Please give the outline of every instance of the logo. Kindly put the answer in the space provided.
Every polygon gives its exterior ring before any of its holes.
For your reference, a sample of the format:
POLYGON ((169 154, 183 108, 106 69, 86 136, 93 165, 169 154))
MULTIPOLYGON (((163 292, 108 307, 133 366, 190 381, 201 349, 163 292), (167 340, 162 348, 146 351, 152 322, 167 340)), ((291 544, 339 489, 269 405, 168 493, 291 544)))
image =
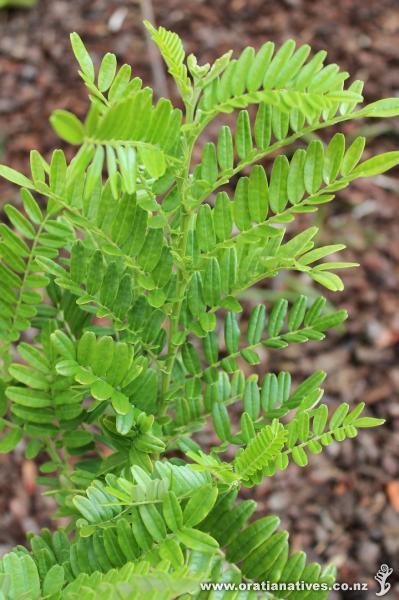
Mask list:
POLYGON ((387 594, 391 587, 391 584, 387 582, 387 580, 393 572, 393 568, 391 568, 386 564, 382 564, 379 569, 375 576, 375 580, 380 584, 380 590, 375 594, 378 596, 383 596, 387 594))

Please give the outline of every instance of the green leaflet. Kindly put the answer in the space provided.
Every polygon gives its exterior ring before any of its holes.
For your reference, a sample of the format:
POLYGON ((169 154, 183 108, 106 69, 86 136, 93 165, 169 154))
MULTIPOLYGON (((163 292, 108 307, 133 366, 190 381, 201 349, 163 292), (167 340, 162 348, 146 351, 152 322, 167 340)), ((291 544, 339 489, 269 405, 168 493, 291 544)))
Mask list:
POLYGON ((257 380, 256 376, 251 376, 247 380, 244 393, 243 404, 244 409, 247 415, 254 421, 259 417, 260 411, 260 396, 259 389, 257 385, 257 380))
POLYGON ((2 435, 0 442, 0 453, 8 453, 12 451, 18 444, 21 440, 23 436, 22 430, 14 428, 2 435))
POLYGON ((201 178, 213 185, 216 182, 218 175, 217 159, 216 154, 216 149, 214 143, 206 143, 203 149, 201 164, 201 178))
POLYGON ((251 171, 248 184, 248 196, 249 212, 253 221, 260 223, 265 220, 268 210, 268 205, 269 195, 267 178, 264 169, 260 166, 255 166, 251 171))
POLYGON ((235 139, 236 150, 239 157, 244 160, 249 154, 252 148, 252 142, 250 126, 249 115, 247 111, 240 111, 237 122, 236 138, 235 139))
POLYGON ((217 306, 220 300, 221 294, 221 280, 219 263, 215 258, 211 258, 208 262, 204 275, 204 282, 203 293, 205 302, 210 306, 217 306))
POLYGON ((302 149, 297 149, 294 154, 291 160, 287 180, 287 189, 289 201, 294 205, 299 203, 303 197, 305 191, 304 170, 306 158, 307 157, 306 152, 302 149))
POLYGON ((323 172, 323 145, 319 141, 314 141, 309 145, 304 166, 304 176, 305 188, 308 193, 311 194, 315 193, 321 185, 323 172))
POLYGON ((30 219, 36 224, 40 224, 43 220, 43 216, 39 206, 34 198, 30 192, 26 189, 22 189, 21 192, 22 199, 25 211, 30 219))
POLYGON ((240 178, 236 187, 233 206, 234 214, 234 220, 238 227, 240 231, 244 231, 250 228, 251 221, 251 217, 249 208, 248 203, 248 183, 249 181, 247 177, 240 178))
POLYGON ((76 116, 68 111, 60 110, 55 110, 50 118, 50 122, 57 134, 66 141, 72 144, 82 144, 84 139, 84 129, 82 124, 76 116))
POLYGON ((261 85, 263 81, 265 68, 267 67, 272 57, 274 49, 274 44, 271 42, 266 42, 260 49, 257 53, 255 59, 253 60, 247 75, 247 82, 248 90, 252 92, 257 90, 261 85))
POLYGON ((205 204, 206 205, 201 206, 198 213, 196 230, 198 242, 200 249, 203 250, 208 251, 212 249, 216 243, 215 234, 214 220, 212 218, 212 214, 211 209, 209 205, 205 204))
MULTIPOLYGON (((119 162, 121 176, 125 189, 128 194, 134 194, 136 190, 136 181, 137 177, 136 172, 137 165, 136 158, 136 153, 134 148, 119 146, 117 148, 117 154, 119 162)), ((140 154, 144 165, 151 174, 152 166, 151 155, 149 156, 146 150, 141 150, 140 154)))
POLYGON ((277 158, 274 162, 270 180, 269 195, 270 206, 274 213, 283 212, 288 200, 287 191, 287 181, 289 166, 287 158, 282 155, 277 158))
POLYGON ((26 177, 15 170, 5 165, 0 165, 0 176, 4 178, 17 185, 33 189, 33 185, 31 181, 26 177))
POLYGON ((166 168, 166 163, 164 154, 161 150, 157 149, 150 149, 146 147, 140 147, 140 156, 142 161, 150 176, 157 179, 161 177, 165 172, 166 168))
POLYGON ((99 69, 98 78, 98 89, 102 92, 107 91, 110 87, 114 79, 116 72, 117 63, 115 54, 110 53, 106 53, 103 58, 99 69))
POLYGON ((210 552, 212 553, 218 546, 216 540, 207 534, 199 530, 190 528, 183 528, 177 535, 178 540, 189 548, 197 551, 206 553, 210 552))
POLYGON ((231 204, 227 195, 225 192, 220 192, 216 197, 214 210, 212 214, 215 231, 218 240, 223 241, 229 238, 233 224, 232 211, 231 204))
POLYGON ((79 35, 76 32, 71 34, 70 38, 73 51, 83 73, 90 81, 94 80, 94 69, 92 61, 79 35))
POLYGON ((276 53, 273 59, 267 69, 264 75, 264 87, 271 88, 276 81, 281 75, 281 69, 282 65, 287 64, 289 60, 293 53, 295 47, 295 43, 293 40, 289 40, 283 44, 283 45, 276 53))
POLYGON ((399 163, 399 152, 388 152, 378 156, 370 159, 362 163, 356 167, 353 173, 356 177, 365 177, 374 176, 386 171, 386 170, 398 165, 399 163))
POLYGON ((163 502, 163 506, 162 508, 164 517, 169 529, 173 532, 177 532, 182 528, 183 524, 183 514, 179 503, 176 496, 173 492, 168 492, 164 497, 163 502))
POLYGON ((199 488, 191 497, 187 503, 183 515, 183 519, 186 526, 192 527, 203 521, 212 509, 216 501, 218 495, 218 491, 216 487, 211 487, 199 488))
POLYGON ((340 170, 345 152, 345 138, 343 134, 337 133, 331 139, 326 151, 324 164, 323 177, 326 184, 328 184, 336 179, 340 170))
POLYGON ((258 305, 254 307, 251 313, 250 318, 248 323, 247 338, 249 344, 257 344, 261 339, 266 320, 265 307, 264 305, 258 305))
POLYGON ((256 117, 254 128, 254 131, 256 146, 264 151, 269 146, 271 135, 271 125, 272 107, 265 103, 261 103, 257 112, 256 117))
POLYGON ((222 441, 229 441, 231 438, 231 432, 230 421, 227 410, 224 404, 216 400, 213 405, 212 410, 212 419, 213 425, 218 436, 222 441))
POLYGON ((226 126, 222 126, 219 132, 217 147, 217 155, 218 163, 222 171, 227 171, 233 168, 234 160, 234 152, 232 134, 230 128, 226 126))
POLYGON ((235 314, 231 313, 227 313, 226 317, 225 322, 224 334, 226 347, 229 353, 232 354, 238 351, 240 335, 240 331, 235 314))

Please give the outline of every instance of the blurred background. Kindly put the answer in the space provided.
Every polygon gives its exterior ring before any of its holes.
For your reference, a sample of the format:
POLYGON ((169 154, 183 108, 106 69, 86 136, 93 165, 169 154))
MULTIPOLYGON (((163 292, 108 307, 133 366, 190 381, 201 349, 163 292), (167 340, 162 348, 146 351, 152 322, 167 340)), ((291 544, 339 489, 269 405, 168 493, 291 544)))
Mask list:
MULTIPOLYGON (((339 579, 350 584, 355 581, 368 582, 369 592, 338 592, 330 598, 368 599, 376 597, 374 576, 382 562, 393 567, 392 588, 387 598, 399 597, 399 329, 399 173, 394 171, 371 180, 360 180, 339 194, 336 200, 321 210, 316 222, 321 228, 320 243, 342 242, 348 245, 344 260, 361 262, 361 268, 344 272, 346 292, 330 299, 335 305, 349 309, 350 318, 345 328, 329 336, 324 344, 310 344, 264 355, 263 369, 290 370, 298 382, 317 368, 327 370, 326 398, 332 408, 342 402, 367 402, 369 415, 386 418, 386 425, 375 430, 363 430, 357 439, 330 446, 322 455, 312 457, 310 467, 301 470, 294 466, 250 492, 255 495, 261 513, 276 512, 289 532, 294 549, 302 548, 314 559, 324 562, 332 561, 339 567, 339 579)), ((112 51, 160 94, 176 97, 172 84, 165 84, 162 68, 149 50, 142 23, 143 15, 181 34, 187 51, 196 53, 200 63, 212 61, 230 48, 239 51, 248 44, 256 48, 269 39, 279 44, 291 37, 302 43, 309 43, 314 50, 327 49, 330 62, 337 62, 355 78, 365 80, 365 101, 399 95, 399 0, 69 0, 0 0, 0 161, 27 173, 30 149, 35 148, 46 155, 59 143, 47 122, 53 108, 69 109, 83 117, 88 101, 69 47, 69 32, 78 30, 97 64, 106 51, 112 51)), ((36 466, 23 458, 22 446, 11 457, 0 455, 0 555, 25 538, 25 532, 51 525, 52 500, 41 497, 34 484, 36 466)), ((349 138, 361 134, 368 138, 367 155, 399 148, 399 119, 349 123, 343 130, 349 138)), ((246 296, 247 306, 256 301, 268 301, 282 290, 288 295, 303 291, 312 294, 321 293, 305 280, 284 276, 246 296)), ((16 188, 0 181, 0 206, 7 202, 19 202, 16 188)), ((332 132, 322 133, 328 140, 332 132)))

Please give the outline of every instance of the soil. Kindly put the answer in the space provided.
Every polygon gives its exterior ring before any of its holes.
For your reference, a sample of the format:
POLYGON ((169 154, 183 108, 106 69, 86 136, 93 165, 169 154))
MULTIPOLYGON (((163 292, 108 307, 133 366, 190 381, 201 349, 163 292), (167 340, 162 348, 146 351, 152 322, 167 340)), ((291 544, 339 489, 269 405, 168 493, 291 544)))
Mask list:
MULTIPOLYGON (((370 180, 357 182, 323 210, 319 220, 321 241, 348 244, 345 259, 361 262, 361 267, 344 273, 345 293, 328 299, 349 310, 350 318, 344 330, 329 336, 327 342, 265 354, 263 368, 289 369, 298 381, 317 368, 327 370, 326 397, 332 408, 342 402, 367 402, 369 415, 386 418, 386 424, 378 429, 364 430, 358 438, 330 446, 322 455, 313 457, 307 469, 291 468, 253 490, 261 513, 277 513, 289 531, 294 549, 302 548, 314 559, 338 564, 340 582, 367 582, 370 591, 333 593, 330 598, 372 599, 376 590, 374 576, 382 562, 393 567, 391 598, 399 591, 399 316, 399 174, 397 170, 370 180)), ((59 143, 47 120, 54 108, 66 108, 82 116, 88 104, 69 46, 68 32, 78 30, 98 63, 105 51, 114 51, 120 60, 133 64, 135 72, 152 85, 154 72, 150 65, 139 0, 40 0, 32 10, 0 10, 0 161, 27 172, 29 150, 35 148, 46 155, 59 143)), ((328 49, 330 62, 336 62, 357 78, 365 80, 365 100, 399 95, 399 5, 397 0, 158 0, 152 1, 156 22, 178 32, 184 39, 187 51, 197 53, 200 63, 211 61, 230 48, 238 51, 248 44, 258 47, 267 39, 280 43, 291 37, 302 43, 309 43, 315 50, 328 49)), ((34 485, 35 467, 18 449, 13 456, 0 456, 0 553, 23 541, 26 531, 50 525, 51 501, 42 497, 34 485)), ((349 137, 360 133, 368 137, 368 154, 397 149, 399 140, 399 119, 382 122, 360 122, 344 128, 349 137)), ((269 299, 282 289, 290 292, 309 289, 308 281, 284 277, 246 297, 246 304, 269 299)), ((0 181, 0 202, 18 202, 16 189, 0 181)), ((168 93, 175 96, 171 84, 168 93)))

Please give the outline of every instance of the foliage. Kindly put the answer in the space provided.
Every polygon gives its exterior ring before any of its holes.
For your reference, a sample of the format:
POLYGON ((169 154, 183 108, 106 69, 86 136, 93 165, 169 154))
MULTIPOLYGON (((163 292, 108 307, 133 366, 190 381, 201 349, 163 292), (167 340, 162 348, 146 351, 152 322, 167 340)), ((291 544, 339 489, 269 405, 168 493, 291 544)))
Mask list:
POLYGON ((29 8, 33 6, 37 3, 37 0, 0 0, 0 9, 3 8, 13 7, 20 8, 29 8))
MULTIPOLYGON (((300 296, 291 304, 283 297, 271 306, 254 305, 247 326, 240 320, 242 291, 287 269, 300 272, 331 291, 343 290, 343 282, 334 271, 356 265, 334 258, 344 245, 317 246, 317 227, 310 226, 294 236, 288 225, 301 213, 314 213, 354 179, 380 174, 399 163, 399 152, 390 152, 363 160, 364 137, 348 142, 342 133, 335 133, 326 145, 316 134, 319 130, 353 119, 399 115, 399 99, 381 100, 360 109, 362 82, 343 87, 348 75, 333 64, 324 66, 325 52, 310 57, 310 48, 288 41, 278 50, 268 41, 258 52, 247 47, 236 60, 228 53, 209 65, 200 66, 193 55, 186 57, 178 35, 146 24, 181 95, 183 111, 162 98, 157 101, 126 64, 118 69, 115 55, 106 53, 97 71, 79 35, 71 34, 72 47, 92 103, 84 123, 67 111, 55 110, 50 123, 63 140, 80 147, 69 164, 62 150, 55 150, 49 162, 32 150, 30 178, 2 165, 0 175, 21 187, 21 208, 8 203, 3 210, 9 224, 0 224, 1 337, 1 452, 10 452, 23 438, 27 459, 40 458, 40 483, 58 503, 57 517, 67 518, 67 529, 30 536, 30 549, 18 546, 0 562, 0 598, 25 599, 226 597, 224 593, 200 591, 200 582, 311 582, 325 585, 311 592, 312 600, 326 598, 335 570, 307 562, 303 552, 290 553, 287 532, 279 531, 277 517, 252 518, 257 503, 236 498, 241 486, 252 487, 292 462, 301 467, 326 446, 356 436, 360 428, 376 426, 383 421, 362 415, 364 405, 341 404, 333 414, 322 401, 324 373, 318 370, 294 385, 288 372, 248 374, 249 368, 261 364, 265 348, 279 353, 289 345, 323 340, 328 330, 344 322, 346 311, 327 309, 325 299, 300 296), (193 437, 209 420, 220 442, 206 454, 193 437), (203 142, 205 129, 216 118, 237 111, 235 127, 221 125, 216 140, 203 142), (268 174, 261 163, 269 154, 276 156, 268 174), (235 403, 241 418, 236 423, 229 408, 235 403), (194 150, 200 144, 200 159, 195 166, 194 150), (236 190, 229 196, 229 181, 236 190)), ((227 597, 256 598, 258 593, 250 591, 227 597)), ((289 598, 310 598, 308 591, 295 591, 289 598)))

